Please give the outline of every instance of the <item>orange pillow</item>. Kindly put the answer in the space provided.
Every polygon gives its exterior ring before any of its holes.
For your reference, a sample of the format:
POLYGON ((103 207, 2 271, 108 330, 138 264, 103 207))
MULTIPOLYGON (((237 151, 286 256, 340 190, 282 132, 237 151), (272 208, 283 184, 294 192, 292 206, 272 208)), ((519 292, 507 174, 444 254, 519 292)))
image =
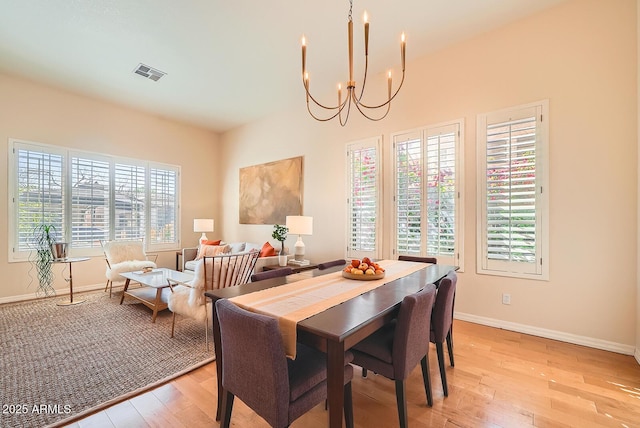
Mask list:
POLYGON ((202 241, 201 245, 210 245, 219 246, 221 242, 221 240, 217 240, 213 241, 214 240, 207 240, 203 242, 202 241))
POLYGON ((266 257, 275 256, 278 254, 277 253, 275 249, 269 242, 265 242, 260 252, 259 257, 266 257))

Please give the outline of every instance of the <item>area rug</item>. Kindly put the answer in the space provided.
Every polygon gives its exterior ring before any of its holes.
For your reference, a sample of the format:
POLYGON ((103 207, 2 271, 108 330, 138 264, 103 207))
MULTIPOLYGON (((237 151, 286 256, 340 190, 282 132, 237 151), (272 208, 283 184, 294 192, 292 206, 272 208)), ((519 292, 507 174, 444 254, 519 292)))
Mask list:
POLYGON ((69 306, 56 306, 61 297, 0 305, 0 427, 40 427, 58 424, 102 407, 105 403, 112 404, 213 360, 214 354, 206 349, 204 324, 184 317, 177 317, 175 338, 170 338, 172 314, 167 310, 159 313, 155 323, 151 322, 151 310, 127 297, 121 306, 119 292, 110 299, 108 293, 99 291, 73 295, 75 300, 86 300, 80 304, 69 306))

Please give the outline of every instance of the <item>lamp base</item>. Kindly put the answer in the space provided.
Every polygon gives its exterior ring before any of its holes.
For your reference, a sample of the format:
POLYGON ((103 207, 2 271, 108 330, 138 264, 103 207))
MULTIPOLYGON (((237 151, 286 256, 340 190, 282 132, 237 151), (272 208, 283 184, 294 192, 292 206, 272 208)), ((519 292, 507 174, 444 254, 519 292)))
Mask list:
POLYGON ((294 258, 296 262, 303 261, 304 261, 305 247, 305 245, 302 240, 301 235, 298 235, 298 238, 294 246, 294 258))

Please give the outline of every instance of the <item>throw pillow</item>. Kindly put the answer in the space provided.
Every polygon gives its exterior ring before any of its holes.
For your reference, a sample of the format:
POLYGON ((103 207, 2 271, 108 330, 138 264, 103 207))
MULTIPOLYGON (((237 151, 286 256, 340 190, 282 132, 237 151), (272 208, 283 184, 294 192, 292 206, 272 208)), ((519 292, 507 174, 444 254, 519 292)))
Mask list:
POLYGON ((228 245, 221 246, 207 245, 202 245, 199 250, 197 255, 196 260, 199 260, 206 256, 207 257, 211 257, 229 252, 230 248, 228 245))
POLYGON ((275 249, 269 242, 265 242, 265 243, 260 251, 259 257, 267 257, 276 256, 277 254, 276 250, 275 249))

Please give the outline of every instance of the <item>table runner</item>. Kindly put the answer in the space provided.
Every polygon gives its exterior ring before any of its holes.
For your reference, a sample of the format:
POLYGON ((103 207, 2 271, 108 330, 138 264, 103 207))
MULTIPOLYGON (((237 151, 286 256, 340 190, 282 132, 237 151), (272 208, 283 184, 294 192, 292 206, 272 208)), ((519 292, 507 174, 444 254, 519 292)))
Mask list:
POLYGON ((296 330, 298 322, 373 289, 427 267, 424 263, 393 260, 383 260, 378 263, 385 269, 385 277, 381 279, 364 281, 343 278, 341 272, 336 272, 307 279, 247 294, 229 299, 233 303, 247 310, 277 318, 288 357, 295 359, 296 349, 296 330))

